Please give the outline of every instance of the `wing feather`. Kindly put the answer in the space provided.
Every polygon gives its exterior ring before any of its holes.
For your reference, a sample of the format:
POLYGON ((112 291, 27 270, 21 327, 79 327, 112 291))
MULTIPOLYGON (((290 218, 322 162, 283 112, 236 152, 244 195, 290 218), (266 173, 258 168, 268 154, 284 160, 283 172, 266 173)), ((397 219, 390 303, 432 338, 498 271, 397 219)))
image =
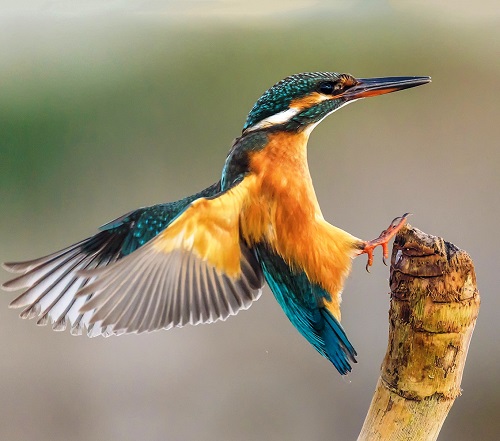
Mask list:
POLYGON ((62 330, 69 326, 72 334, 79 335, 86 329, 89 336, 145 332, 189 324, 210 323, 236 314, 239 310, 248 308, 260 295, 264 281, 261 269, 252 251, 239 241, 239 217, 246 189, 241 183, 221 193, 219 182, 194 196, 176 202, 140 209, 129 213, 103 226, 98 234, 51 254, 31 261, 4 264, 5 269, 18 275, 3 285, 6 290, 24 290, 10 305, 16 308, 24 308, 21 314, 22 318, 37 318, 40 325, 51 322, 54 330, 62 330), (155 225, 150 233, 148 225, 155 225))
MULTIPOLYGON (((191 252, 183 250, 175 250, 166 255, 154 250, 155 244, 153 242, 108 267, 106 271, 92 274, 96 276, 96 281, 86 287, 86 292, 93 292, 93 296, 80 310, 94 312, 90 324, 101 322, 101 326, 112 326, 116 330, 123 330, 128 333, 152 331, 161 328, 181 327, 188 324, 209 323, 225 319, 243 309, 247 309, 253 301, 258 299, 263 281, 262 276, 250 275, 249 271, 239 279, 234 279, 222 273, 208 263, 191 252)), ((261 271, 257 266, 255 272, 261 271)))

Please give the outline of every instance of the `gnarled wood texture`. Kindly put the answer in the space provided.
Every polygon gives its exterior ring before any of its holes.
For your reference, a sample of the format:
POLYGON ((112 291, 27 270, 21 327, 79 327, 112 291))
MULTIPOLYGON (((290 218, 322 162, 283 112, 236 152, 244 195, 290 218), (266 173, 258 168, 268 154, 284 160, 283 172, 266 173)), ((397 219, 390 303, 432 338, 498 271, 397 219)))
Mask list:
POLYGON ((408 225, 401 230, 396 237, 392 253, 390 283, 391 292, 389 342, 376 389, 358 441, 435 440, 454 401, 461 392, 460 385, 469 345, 479 309, 480 300, 473 263, 469 255, 464 251, 438 237, 428 235, 408 225))

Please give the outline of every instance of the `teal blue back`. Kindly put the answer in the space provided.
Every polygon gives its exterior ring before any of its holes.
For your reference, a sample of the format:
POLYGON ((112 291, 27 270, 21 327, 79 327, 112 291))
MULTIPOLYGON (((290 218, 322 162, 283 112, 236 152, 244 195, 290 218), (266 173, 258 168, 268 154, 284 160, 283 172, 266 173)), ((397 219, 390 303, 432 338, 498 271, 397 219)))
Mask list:
POLYGON ((121 256, 128 255, 149 241, 161 232, 174 220, 195 200, 201 197, 213 197, 220 192, 220 183, 218 182, 196 194, 174 202, 160 204, 148 207, 140 208, 118 218, 100 227, 100 230, 121 236, 121 256))

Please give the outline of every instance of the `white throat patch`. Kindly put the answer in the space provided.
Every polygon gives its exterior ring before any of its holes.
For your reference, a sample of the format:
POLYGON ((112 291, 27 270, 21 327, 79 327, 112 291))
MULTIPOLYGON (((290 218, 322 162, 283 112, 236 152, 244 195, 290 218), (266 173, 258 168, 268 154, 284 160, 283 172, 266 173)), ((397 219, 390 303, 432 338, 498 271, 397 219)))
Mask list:
POLYGON ((256 124, 246 129, 247 132, 269 127, 276 125, 282 124, 290 120, 294 116, 298 114, 302 110, 299 108, 291 107, 284 111, 275 114, 260 121, 256 124))
MULTIPOLYGON (((260 121, 254 125, 250 127, 245 130, 246 133, 260 129, 271 127, 277 125, 283 124, 289 121, 304 109, 300 107, 291 107, 286 110, 275 114, 268 117, 260 121)), ((320 120, 314 123, 307 126, 304 131, 308 136, 317 125, 325 118, 336 111, 350 103, 351 103, 357 100, 353 99, 342 104, 338 107, 326 115, 320 120)), ((323 99, 327 99, 326 97, 323 99)))

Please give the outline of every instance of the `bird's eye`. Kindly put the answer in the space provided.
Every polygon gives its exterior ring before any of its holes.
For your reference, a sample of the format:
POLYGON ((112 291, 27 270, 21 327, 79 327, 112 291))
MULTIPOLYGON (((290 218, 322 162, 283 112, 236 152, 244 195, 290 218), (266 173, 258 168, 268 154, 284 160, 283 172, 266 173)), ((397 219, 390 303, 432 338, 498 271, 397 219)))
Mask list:
POLYGON ((342 85, 340 82, 336 83, 329 81, 324 81, 326 82, 321 82, 318 87, 318 91, 323 94, 327 95, 331 95, 335 93, 340 91, 342 89, 342 85))
POLYGON ((334 90, 334 83, 332 82, 321 82, 318 87, 318 91, 323 94, 331 94, 334 90))

